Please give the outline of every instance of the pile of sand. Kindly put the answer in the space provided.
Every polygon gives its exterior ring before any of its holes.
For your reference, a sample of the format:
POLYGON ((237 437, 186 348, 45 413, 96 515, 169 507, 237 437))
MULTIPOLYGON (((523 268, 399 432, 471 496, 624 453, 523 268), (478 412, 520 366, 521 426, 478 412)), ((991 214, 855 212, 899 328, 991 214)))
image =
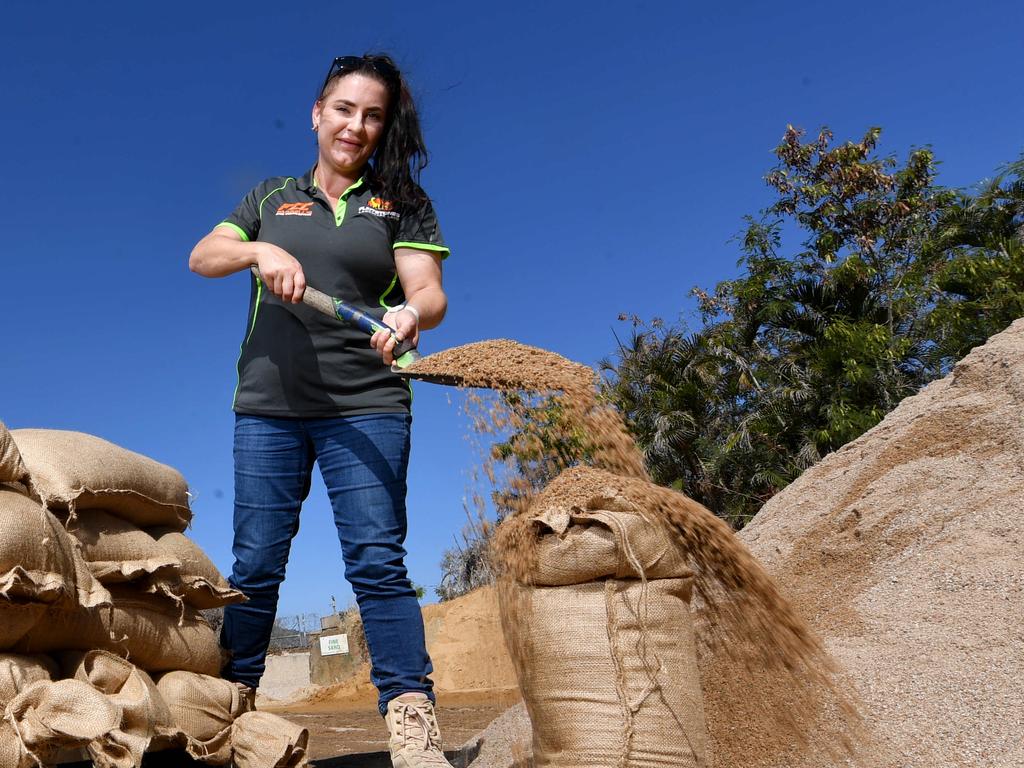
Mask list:
MULTIPOLYGON (((878 426, 822 461, 772 500, 740 535, 823 640, 827 649, 847 670, 850 688, 860 697, 871 742, 856 763, 873 768, 1024 766, 1024 710, 1019 691, 1024 659, 1024 554, 1019 527, 1024 502, 1024 323, 1023 319, 970 354, 945 378, 905 401, 878 426)), ((724 675, 710 674, 703 681, 715 765, 749 768, 821 768, 837 764, 821 753, 786 743, 770 730, 758 727, 759 711, 744 712, 743 695, 724 675)), ((471 743, 484 745, 473 768, 511 767, 529 738, 529 724, 521 709, 511 712, 471 743)))
MULTIPOLYGON (((875 428, 825 459, 765 505, 741 536, 825 640, 828 649, 848 670, 863 701, 867 725, 878 742, 870 766, 1024 766, 1024 705, 1021 698, 1021 674, 1024 669, 1024 560, 1020 524, 1024 511, 1024 320, 1020 320, 963 359, 949 376, 905 401, 875 428)), ((720 758, 723 765, 817 766, 817 761, 780 762, 760 753, 756 744, 720 758)))

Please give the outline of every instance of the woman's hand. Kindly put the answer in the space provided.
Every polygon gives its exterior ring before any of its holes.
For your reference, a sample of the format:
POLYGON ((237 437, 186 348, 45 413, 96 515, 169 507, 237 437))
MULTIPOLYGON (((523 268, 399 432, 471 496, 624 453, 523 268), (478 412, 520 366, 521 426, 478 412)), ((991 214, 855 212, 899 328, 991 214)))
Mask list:
POLYGON ((306 280, 300 263, 284 249, 267 242, 260 242, 257 263, 263 283, 277 296, 283 301, 300 304, 306 287, 306 280))
POLYGON ((383 322, 395 330, 397 334, 393 335, 386 331, 379 331, 371 337, 371 346, 381 354, 385 365, 391 365, 394 361, 393 352, 397 344, 407 339, 412 339, 414 343, 418 343, 419 336, 418 319, 414 312, 406 308, 402 308, 397 311, 387 311, 383 318, 383 322))

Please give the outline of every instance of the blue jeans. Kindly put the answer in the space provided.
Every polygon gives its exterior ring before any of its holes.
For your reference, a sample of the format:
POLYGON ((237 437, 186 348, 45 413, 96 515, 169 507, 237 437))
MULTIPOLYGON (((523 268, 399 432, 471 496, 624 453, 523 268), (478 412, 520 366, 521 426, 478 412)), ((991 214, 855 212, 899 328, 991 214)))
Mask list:
POLYGON ((283 581, 292 538, 298 532, 300 508, 309 491, 313 462, 317 463, 329 494, 345 565, 345 575, 355 593, 371 658, 371 679, 378 690, 381 713, 386 712, 387 702, 406 691, 424 692, 433 700, 430 659, 426 651, 421 610, 404 564, 407 526, 405 500, 411 416, 387 413, 307 420, 236 415, 234 442, 235 478, 234 545, 235 564, 229 581, 250 599, 247 603, 226 607, 221 642, 231 655, 224 677, 256 688, 265 668, 265 658, 276 613, 279 585, 283 581))

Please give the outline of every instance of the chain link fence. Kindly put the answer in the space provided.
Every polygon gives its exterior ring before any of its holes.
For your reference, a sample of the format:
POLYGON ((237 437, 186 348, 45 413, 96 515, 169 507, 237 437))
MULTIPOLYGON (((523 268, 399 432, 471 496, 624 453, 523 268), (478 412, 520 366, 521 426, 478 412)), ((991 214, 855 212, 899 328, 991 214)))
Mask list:
POLYGON ((278 616, 275 621, 270 640, 269 652, 274 653, 308 648, 311 634, 321 632, 321 615, 316 613, 303 613, 289 616, 278 616))

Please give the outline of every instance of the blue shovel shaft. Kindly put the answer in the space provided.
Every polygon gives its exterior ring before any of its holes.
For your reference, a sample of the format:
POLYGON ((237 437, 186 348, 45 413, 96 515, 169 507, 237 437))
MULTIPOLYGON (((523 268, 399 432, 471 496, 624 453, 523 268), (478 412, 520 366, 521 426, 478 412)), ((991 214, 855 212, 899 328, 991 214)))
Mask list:
MULTIPOLYGON (((354 325, 370 336, 379 331, 384 330, 393 336, 397 336, 396 330, 339 299, 331 297, 307 285, 303 297, 303 302, 322 313, 344 321, 354 325)), ((392 355, 396 360, 406 353, 415 349, 415 345, 411 339, 407 339, 396 345, 392 355)), ((254 265, 250 268, 256 279, 261 279, 258 267, 254 265)))

